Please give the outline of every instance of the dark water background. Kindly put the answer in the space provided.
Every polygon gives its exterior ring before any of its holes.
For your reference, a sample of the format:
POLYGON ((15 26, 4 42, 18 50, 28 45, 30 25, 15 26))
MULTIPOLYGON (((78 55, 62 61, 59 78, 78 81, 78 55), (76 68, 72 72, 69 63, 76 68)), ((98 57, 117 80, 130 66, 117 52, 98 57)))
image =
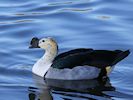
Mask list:
POLYGON ((133 100, 133 63, 132 61, 133 57, 132 53, 133 49, 133 1, 131 0, 0 0, 0 100, 60 100, 113 100, 133 100), (117 63, 116 67, 109 77, 110 81, 108 80, 104 82, 100 83, 96 81, 90 83, 90 81, 70 82, 51 82, 51 81, 44 83, 42 79, 37 78, 32 75, 31 69, 36 60, 40 58, 44 52, 41 50, 32 50, 28 49, 29 43, 33 36, 41 37, 45 37, 49 36, 54 37, 57 41, 59 45, 60 52, 66 51, 72 49, 81 47, 84 48, 105 49, 110 50, 118 49, 123 50, 130 49, 131 53, 128 57, 118 64, 117 63), (51 84, 56 85, 52 86, 51 84), (62 88, 66 87, 66 89, 62 88))

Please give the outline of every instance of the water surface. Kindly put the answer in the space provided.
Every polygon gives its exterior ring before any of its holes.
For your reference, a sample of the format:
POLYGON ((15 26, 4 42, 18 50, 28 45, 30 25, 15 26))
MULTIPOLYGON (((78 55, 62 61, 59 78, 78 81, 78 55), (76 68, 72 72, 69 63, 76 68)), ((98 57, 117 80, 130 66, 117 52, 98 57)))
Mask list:
POLYGON ((76 1, 70 0, 44 0, 27 0, 22 1, 18 0, 0 0, 0 55, 1 59, 0 64, 0 100, 34 100, 38 99, 43 100, 89 100, 109 100, 132 100, 133 96, 133 72, 133 63, 132 61, 133 57, 132 53, 133 47, 133 37, 132 33, 133 25, 132 26, 133 20, 133 1, 131 0, 80 0, 76 1), (28 49, 29 44, 32 37, 36 36, 41 38, 49 36, 53 37, 57 40, 59 47, 60 52, 62 52, 76 48, 87 48, 102 49, 113 50, 117 49, 124 50, 130 49, 131 53, 128 57, 121 62, 116 65, 116 67, 109 77, 109 79, 102 82, 99 82, 95 80, 89 81, 75 81, 77 82, 70 81, 66 82, 53 80, 55 81, 47 80, 44 84, 44 80, 33 75, 32 74, 31 69, 34 63, 43 55, 44 51, 39 49, 35 50, 28 49))

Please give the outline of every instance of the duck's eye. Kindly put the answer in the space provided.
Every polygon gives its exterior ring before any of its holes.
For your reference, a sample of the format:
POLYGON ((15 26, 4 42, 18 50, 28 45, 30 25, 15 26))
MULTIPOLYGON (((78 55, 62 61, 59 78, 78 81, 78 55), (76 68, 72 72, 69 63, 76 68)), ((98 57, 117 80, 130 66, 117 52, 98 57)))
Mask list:
POLYGON ((45 42, 45 40, 42 40, 42 42, 45 42))

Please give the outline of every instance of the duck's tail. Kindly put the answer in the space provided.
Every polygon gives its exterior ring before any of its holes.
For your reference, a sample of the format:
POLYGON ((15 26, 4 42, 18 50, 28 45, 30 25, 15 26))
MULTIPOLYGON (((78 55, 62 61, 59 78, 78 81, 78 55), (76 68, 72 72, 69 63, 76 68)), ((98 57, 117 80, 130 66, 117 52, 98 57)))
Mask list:
POLYGON ((127 49, 126 51, 119 53, 115 60, 113 62, 111 66, 115 65, 116 64, 123 59, 127 57, 130 53, 129 49, 128 51, 127 49))

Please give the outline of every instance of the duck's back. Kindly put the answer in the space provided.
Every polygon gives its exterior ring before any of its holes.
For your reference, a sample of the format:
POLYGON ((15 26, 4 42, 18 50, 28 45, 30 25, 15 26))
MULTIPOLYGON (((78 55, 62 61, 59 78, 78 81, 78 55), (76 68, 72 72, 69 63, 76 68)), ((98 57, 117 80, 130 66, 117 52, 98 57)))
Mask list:
POLYGON ((52 66, 51 67, 60 69, 67 68, 73 68, 77 66, 83 66, 85 65, 92 66, 100 68, 103 68, 108 66, 112 66, 126 57, 130 53, 129 50, 125 51, 117 50, 112 51, 106 50, 101 50, 85 49, 73 49, 75 50, 71 50, 67 52, 61 54, 57 56, 53 62, 52 66))

